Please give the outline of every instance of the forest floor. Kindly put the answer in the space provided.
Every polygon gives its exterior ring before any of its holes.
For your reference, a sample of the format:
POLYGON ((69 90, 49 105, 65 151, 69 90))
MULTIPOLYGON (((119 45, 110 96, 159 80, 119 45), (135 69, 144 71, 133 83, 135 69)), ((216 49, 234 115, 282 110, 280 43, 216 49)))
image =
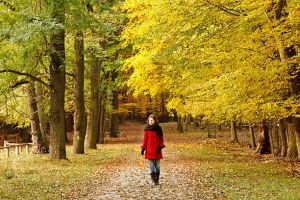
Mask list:
POLYGON ((290 199, 300 199, 299 195, 300 191, 299 165, 292 165, 273 158, 269 156, 260 156, 253 153, 246 144, 232 144, 228 142, 226 133, 218 135, 219 139, 208 139, 206 132, 193 131, 183 134, 178 134, 175 129, 176 125, 171 123, 166 124, 162 124, 166 147, 163 151, 164 157, 161 161, 161 172, 160 185, 156 186, 152 186, 148 170, 148 163, 140 154, 140 147, 143 136, 142 132, 143 126, 135 123, 128 123, 121 126, 120 130, 121 134, 119 138, 107 140, 108 145, 121 144, 126 145, 126 149, 121 156, 110 163, 94 178, 82 185, 70 189, 64 196, 65 199, 99 199, 107 200, 144 199, 164 199, 168 200, 187 199, 290 199))
MULTIPOLYGON (((164 157, 161 161, 161 170, 160 185, 156 186, 152 186, 150 176, 148 170, 148 162, 140 154, 140 147, 143 135, 141 131, 143 129, 143 125, 138 126, 133 124, 127 124, 122 130, 123 134, 120 138, 108 142, 113 143, 127 143, 128 148, 124 155, 113 162, 108 164, 104 171, 100 174, 98 179, 94 179, 83 187, 73 189, 65 198, 72 199, 101 199, 105 200, 146 199, 166 199, 170 200, 179 199, 223 199, 224 196, 222 192, 214 183, 211 177, 197 170, 196 166, 197 162, 194 160, 183 158, 178 149, 174 147, 174 140, 166 141, 166 147, 164 152, 164 157)), ((174 131, 173 127, 165 127, 166 139, 170 136, 170 131, 174 131)))
POLYGON ((162 149, 164 157, 161 161, 161 170, 160 185, 152 187, 147 162, 140 154, 140 146, 143 139, 143 125, 135 122, 126 122, 120 126, 120 136, 116 138, 106 137, 105 144, 99 144, 97 150, 86 150, 85 155, 75 155, 71 153, 71 146, 67 145, 67 154, 68 160, 51 160, 48 155, 26 155, 22 154, 18 156, 13 155, 7 158, 0 154, 0 199, 70 199, 91 200, 95 199, 116 200, 163 199, 167 200, 222 199, 300 199, 300 163, 290 163, 270 155, 257 155, 251 150, 246 142, 247 132, 239 131, 239 138, 242 144, 233 144, 228 142, 229 133, 225 130, 213 132, 216 138, 208 138, 206 130, 192 129, 182 134, 176 133, 176 123, 162 123, 166 148, 162 149))

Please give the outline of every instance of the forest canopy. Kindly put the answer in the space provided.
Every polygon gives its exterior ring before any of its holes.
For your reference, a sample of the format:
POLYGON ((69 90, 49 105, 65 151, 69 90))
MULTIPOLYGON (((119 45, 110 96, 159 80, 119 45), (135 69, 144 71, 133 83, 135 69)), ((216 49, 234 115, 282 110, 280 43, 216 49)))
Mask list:
POLYGON ((300 85, 299 56, 300 4, 298 0, 243 0, 239 1, 229 0, 118 0, 110 1, 52 0, 15 0, 9 1, 1 0, 0 8, 0 119, 6 123, 14 123, 20 126, 31 126, 31 135, 39 137, 37 144, 43 140, 46 147, 46 133, 50 125, 50 150, 52 158, 65 159, 66 127, 66 115, 70 115, 74 123, 74 153, 84 153, 84 147, 95 149, 97 143, 104 143, 105 127, 110 133, 110 137, 118 137, 118 123, 126 116, 144 118, 152 112, 162 114, 161 119, 173 114, 179 125, 181 119, 192 118, 215 124, 233 124, 237 123, 261 127, 264 136, 268 134, 267 127, 280 127, 283 134, 288 134, 289 147, 294 147, 296 143, 300 156, 300 128, 299 103, 300 85))
POLYGON ((299 69, 299 20, 300 6, 298 1, 240 1, 211 1, 207 0, 195 1, 190 0, 160 1, 126 0, 123 7, 128 13, 129 22, 122 35, 125 45, 131 45, 135 54, 125 61, 124 69, 133 71, 128 82, 136 94, 142 93, 153 95, 166 91, 169 95, 167 106, 169 110, 174 109, 181 115, 203 116, 212 121, 220 123, 234 119, 240 121, 250 123, 256 123, 264 119, 279 119, 291 116, 298 116, 299 108, 299 101, 298 94, 291 94, 291 81, 299 69), (287 51, 296 52, 289 56, 287 51))

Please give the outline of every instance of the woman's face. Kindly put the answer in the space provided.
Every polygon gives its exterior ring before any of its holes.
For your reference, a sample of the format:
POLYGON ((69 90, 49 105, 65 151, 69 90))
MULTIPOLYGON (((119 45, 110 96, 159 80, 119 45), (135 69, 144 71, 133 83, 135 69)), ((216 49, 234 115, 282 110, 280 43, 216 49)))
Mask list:
POLYGON ((149 123, 150 125, 154 125, 155 124, 155 120, 153 118, 149 118, 149 123))

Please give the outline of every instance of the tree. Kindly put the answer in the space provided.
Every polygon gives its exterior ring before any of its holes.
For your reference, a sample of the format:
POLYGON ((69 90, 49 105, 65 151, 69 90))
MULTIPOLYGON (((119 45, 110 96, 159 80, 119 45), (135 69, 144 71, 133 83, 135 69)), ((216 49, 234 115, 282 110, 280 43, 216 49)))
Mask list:
POLYGON ((256 142, 255 138, 254 127, 250 125, 249 127, 250 131, 251 146, 252 149, 256 149, 256 142))
POLYGON ((235 143, 239 143, 237 135, 236 121, 232 120, 231 123, 231 142, 235 143))
POLYGON ((91 96, 90 103, 91 103, 88 115, 88 127, 86 136, 85 147, 88 148, 92 149, 96 149, 97 140, 99 136, 98 137, 99 130, 98 132, 99 127, 100 107, 99 109, 100 104, 99 93, 99 88, 100 72, 101 68, 99 66, 99 59, 96 55, 94 49, 91 49, 90 58, 91 61, 90 66, 91 70, 90 71, 90 81, 91 85, 90 92, 91 96))
POLYGON ((44 91, 43 87, 40 83, 36 83, 35 86, 36 100, 38 111, 38 116, 40 129, 41 133, 42 141, 44 141, 45 149, 48 149, 47 153, 49 151, 49 147, 46 135, 47 135, 48 129, 48 122, 49 122, 46 110, 46 106, 48 105, 46 98, 44 96, 44 91))
POLYGON ((271 149, 269 133, 269 129, 268 125, 265 120, 263 120, 260 125, 260 132, 258 140, 258 142, 256 150, 257 153, 263 154, 267 153, 267 154, 271 153, 271 149))
MULTIPOLYGON (((110 135, 110 137, 118 137, 119 131, 119 122, 118 105, 119 100, 118 97, 118 92, 115 88, 115 91, 113 91, 112 98, 112 106, 113 108, 111 116, 110 135)), ((112 81, 115 82, 116 80, 117 74, 116 72, 112 72, 112 81)))
POLYGON ((75 84, 74 93, 75 108, 74 117, 74 125, 73 148, 73 153, 78 154, 83 154, 84 152, 84 142, 86 131, 85 109, 84 102, 84 35, 82 31, 80 31, 76 33, 74 41, 75 54, 76 56, 75 61, 74 74, 75 78, 74 83, 75 84))
POLYGON ((288 146, 287 141, 287 126, 286 128, 287 124, 286 119, 281 119, 279 122, 280 131, 281 141, 281 149, 280 156, 285 157, 286 157, 287 153, 288 146))
MULTIPOLYGON (((16 96, 17 92, 22 91, 20 86, 28 83, 34 81, 43 85, 46 91, 42 91, 40 86, 36 89, 39 97, 43 96, 48 105, 47 99, 50 97, 49 105, 42 106, 43 103, 38 103, 40 120, 42 135, 45 135, 47 119, 48 113, 41 112, 48 112, 47 106, 50 106, 49 112, 50 132, 50 143, 51 157, 57 159, 65 159, 65 139, 64 112, 73 112, 75 108, 73 103, 77 104, 75 116, 75 132, 78 130, 77 122, 82 122, 82 120, 77 121, 83 117, 84 113, 83 106, 85 102, 89 104, 89 97, 87 94, 85 99, 82 98, 83 76, 71 73, 76 59, 80 60, 80 65, 84 64, 83 53, 84 52, 83 45, 78 49, 78 55, 73 53, 73 35, 78 34, 84 34, 85 45, 87 49, 92 49, 96 46, 97 52, 94 52, 101 62, 99 72, 103 78, 97 90, 103 94, 101 110, 110 112, 110 101, 106 99, 111 93, 113 86, 109 86, 109 78, 108 74, 120 65, 114 65, 120 61, 115 57, 118 46, 119 37, 116 36, 123 19, 119 11, 115 8, 120 1, 91 2, 73 1, 72 3, 64 1, 25 1, 11 1, 8 3, 0 3, 0 7, 6 12, 0 14, 1 32, 1 37, 0 56, 1 64, 0 69, 1 83, 7 84, 1 87, 2 94, 7 96, 13 96, 14 98, 10 100, 15 102, 21 98, 16 96), (73 88, 69 86, 75 81, 80 87, 80 98, 76 99, 72 98, 73 88), (102 42, 108 43, 107 47, 100 47, 102 42), (81 77, 80 81, 75 79, 81 77), (77 119, 77 112, 80 116, 77 119), (69 75, 66 80, 66 74, 69 75), (72 38, 67 40, 64 38, 72 38), (74 80, 72 78, 76 76, 74 80)), ((74 148, 82 152, 83 149, 82 140, 78 146, 75 139, 84 138, 84 131, 80 131, 79 136, 75 133, 74 148)), ((20 124, 27 125, 29 121, 24 118, 24 116, 16 118, 11 116, 7 121, 13 119, 20 124)), ((14 115, 20 111, 16 109, 12 112, 14 115)), ((85 90, 89 89, 90 85, 86 84, 85 90)), ((101 122, 105 119, 104 113, 102 115, 101 122)), ((77 43, 79 37, 74 37, 77 43)), ((1 109, 1 113, 5 111, 6 109, 1 109)), ((95 129, 98 135, 99 129, 95 129)), ((100 119, 96 122, 100 124, 100 119)), ((42 98, 38 98, 42 102, 42 98)))
MULTIPOLYGON (((295 25, 300 25, 297 13, 298 3, 293 0, 289 2, 281 1, 229 1, 225 2, 219 1, 142 1, 126 0, 124 6, 128 13, 128 23, 123 33, 124 45, 132 46, 134 54, 125 62, 124 69, 128 72, 132 72, 127 84, 138 94, 142 93, 154 96, 163 91, 167 91, 170 95, 167 101, 167 108, 176 110, 179 115, 186 116, 190 113, 194 116, 204 116, 204 120, 209 120, 216 123, 228 123, 233 120, 244 123, 258 124, 265 120, 276 120, 298 115, 298 111, 296 98, 298 85, 297 73, 293 70, 297 65, 295 61, 298 52, 294 50, 299 42, 295 25), (150 79, 155 81, 149 83, 143 82, 150 79)), ((266 138, 268 131, 264 125, 261 134, 266 138)))
POLYGON ((66 159, 65 138, 65 120, 64 116, 65 78, 65 44, 64 46, 65 38, 65 32, 64 28, 65 20, 65 0, 54 0, 52 4, 52 16, 55 21, 60 25, 55 32, 51 35, 50 44, 52 48, 50 55, 51 59, 50 68, 50 84, 51 88, 50 101, 50 151, 52 159, 66 159))
POLYGON ((40 122, 38 114, 37 98, 36 97, 34 83, 32 83, 32 82, 28 84, 28 89, 27 89, 29 100, 30 113, 31 129, 32 138, 33 146, 33 153, 37 153, 35 154, 42 153, 49 153, 49 148, 47 144, 46 138, 42 136, 40 125, 40 122))

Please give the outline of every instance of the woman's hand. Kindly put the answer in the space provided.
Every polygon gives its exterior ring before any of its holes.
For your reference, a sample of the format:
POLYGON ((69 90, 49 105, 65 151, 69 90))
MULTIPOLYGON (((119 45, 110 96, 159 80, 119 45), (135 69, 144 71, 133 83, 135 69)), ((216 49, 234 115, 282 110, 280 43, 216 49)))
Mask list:
POLYGON ((142 156, 144 156, 145 148, 142 148, 141 153, 142 156))

